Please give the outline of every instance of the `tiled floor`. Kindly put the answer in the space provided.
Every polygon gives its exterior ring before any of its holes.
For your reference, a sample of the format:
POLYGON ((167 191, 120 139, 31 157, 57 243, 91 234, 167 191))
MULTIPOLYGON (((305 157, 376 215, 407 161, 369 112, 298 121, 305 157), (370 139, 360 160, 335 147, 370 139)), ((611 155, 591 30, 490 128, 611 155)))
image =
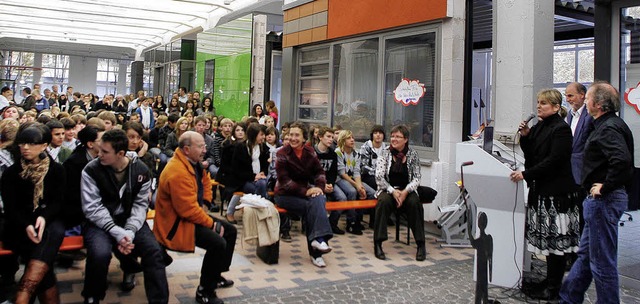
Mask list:
MULTIPOLYGON (((238 242, 231 269, 225 276, 236 281, 232 288, 218 290, 218 295, 228 303, 429 303, 467 303, 473 301, 475 284, 472 279, 473 253, 472 249, 456 248, 441 248, 433 235, 429 235, 427 261, 415 262, 415 243, 408 245, 392 241, 384 242, 384 248, 389 260, 381 261, 374 257, 372 245, 372 230, 367 229, 363 236, 339 235, 330 241, 333 251, 325 256, 328 266, 321 269, 313 266, 309 260, 304 238, 299 229, 299 223, 294 222, 293 243, 281 242, 279 265, 266 265, 255 254, 255 247, 238 242)), ((203 251, 197 250, 195 254, 171 253, 175 262, 167 268, 171 296, 170 303, 195 303, 194 296, 198 281, 203 251)), ((62 303, 81 303, 84 261, 80 261, 70 269, 57 268, 62 303)), ((638 263, 640 250, 637 242, 640 225, 637 219, 620 228, 620 265, 621 273, 638 263)), ((114 258, 109 275, 110 283, 105 303, 146 303, 141 273, 137 278, 137 286, 131 293, 121 293, 118 287, 122 275, 114 258)), ((499 298, 502 303, 516 303, 529 302, 516 290, 507 290, 499 288, 490 288, 490 296, 499 298)), ((640 303, 640 288, 622 286, 622 303, 640 303)), ((592 303, 595 297, 593 285, 586 298, 586 303, 592 303)), ((390 239, 394 236, 394 227, 389 227, 390 239)), ((640 219, 640 212, 635 211, 633 216, 640 219)), ((638 272, 630 274, 637 276, 638 272)))
MULTIPOLYGON (((306 246, 306 239, 299 229, 299 223, 294 222, 294 228, 292 232, 293 242, 289 243, 281 242, 279 263, 275 265, 267 265, 256 256, 254 246, 238 242, 230 272, 223 274, 236 282, 232 288, 218 290, 218 296, 225 299, 237 300, 261 293, 269 293, 291 289, 308 288, 321 284, 350 281, 383 274, 392 274, 399 269, 416 269, 448 262, 472 264, 473 251, 469 249, 440 248, 434 237, 430 237, 427 260, 422 262, 415 261, 416 246, 414 242, 410 245, 388 241, 383 245, 388 258, 385 262, 377 259, 373 256, 372 236, 374 231, 367 229, 362 237, 350 234, 335 236, 330 242, 333 251, 325 256, 327 268, 317 268, 311 264, 306 246)), ((172 303, 194 303, 194 295, 198 282, 202 256, 204 252, 198 249, 195 254, 170 252, 175 261, 167 269, 172 303)), ((121 273, 114 258, 109 275, 110 284, 105 301, 109 303, 141 303, 145 301, 144 289, 142 285, 142 274, 137 275, 137 287, 130 293, 121 293, 117 285, 121 280, 121 273)), ((61 298, 63 303, 75 303, 83 301, 80 294, 83 285, 82 276, 84 262, 77 262, 74 268, 68 270, 62 269, 58 272, 58 278, 62 287, 62 294, 61 298)), ((389 227, 389 237, 393 238, 395 231, 394 227, 389 227)))

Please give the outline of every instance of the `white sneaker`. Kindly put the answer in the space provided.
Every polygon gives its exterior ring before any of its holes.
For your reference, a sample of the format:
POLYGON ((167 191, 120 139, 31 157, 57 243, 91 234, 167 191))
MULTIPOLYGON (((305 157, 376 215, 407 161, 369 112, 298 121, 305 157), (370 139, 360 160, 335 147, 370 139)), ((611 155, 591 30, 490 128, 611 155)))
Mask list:
POLYGON ((320 268, 322 268, 326 267, 326 264, 323 258, 321 257, 316 257, 318 258, 311 257, 311 260, 314 265, 320 268))
POLYGON ((311 247, 322 253, 327 253, 331 251, 332 249, 332 248, 328 246, 326 242, 318 242, 317 240, 313 240, 311 243, 311 247))

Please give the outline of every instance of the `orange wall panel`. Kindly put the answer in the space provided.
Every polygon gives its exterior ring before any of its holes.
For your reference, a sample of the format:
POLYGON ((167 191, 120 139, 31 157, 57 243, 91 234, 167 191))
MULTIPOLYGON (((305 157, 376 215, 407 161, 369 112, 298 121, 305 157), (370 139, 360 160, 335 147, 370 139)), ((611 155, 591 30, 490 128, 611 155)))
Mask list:
POLYGON ((402 26, 433 20, 441 19, 446 17, 447 4, 447 0, 398 0, 394 1, 384 0, 330 0, 328 12, 328 39, 332 39, 402 26))

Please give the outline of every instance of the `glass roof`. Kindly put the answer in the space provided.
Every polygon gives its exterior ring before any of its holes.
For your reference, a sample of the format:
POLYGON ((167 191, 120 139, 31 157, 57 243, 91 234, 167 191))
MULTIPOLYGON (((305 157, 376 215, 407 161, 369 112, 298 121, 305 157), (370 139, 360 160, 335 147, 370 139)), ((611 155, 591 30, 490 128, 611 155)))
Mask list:
POLYGON ((0 21, 0 39, 9 38, 76 43, 80 44, 130 48, 134 49, 139 53, 143 50, 157 45, 167 43, 180 36, 191 33, 195 33, 215 27, 221 17, 261 1, 258 0, 86 0, 0 0, 2 11, 0 21))

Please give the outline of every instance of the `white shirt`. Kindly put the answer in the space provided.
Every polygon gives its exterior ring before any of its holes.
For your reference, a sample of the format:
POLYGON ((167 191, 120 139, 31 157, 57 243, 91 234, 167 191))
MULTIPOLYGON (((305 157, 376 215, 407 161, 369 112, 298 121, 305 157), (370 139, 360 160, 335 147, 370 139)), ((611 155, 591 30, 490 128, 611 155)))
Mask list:
POLYGON ((581 117, 582 112, 584 109, 586 105, 584 103, 582 107, 581 107, 576 111, 573 110, 573 107, 570 111, 570 115, 572 115, 571 125, 572 135, 575 135, 575 131, 577 127, 577 125, 581 117))
POLYGON ((150 109, 151 108, 142 106, 140 107, 141 117, 141 122, 143 126, 145 129, 149 129, 150 127, 150 118, 151 112, 150 114, 150 109))
POLYGON ((260 173, 260 163, 259 159, 260 153, 260 146, 256 144, 253 148, 253 150, 251 154, 252 164, 252 170, 254 174, 256 174, 260 173))
POLYGON ((54 159, 57 163, 58 161, 58 155, 61 149, 61 146, 54 148, 50 146, 48 146, 47 149, 47 151, 53 160, 54 159))

